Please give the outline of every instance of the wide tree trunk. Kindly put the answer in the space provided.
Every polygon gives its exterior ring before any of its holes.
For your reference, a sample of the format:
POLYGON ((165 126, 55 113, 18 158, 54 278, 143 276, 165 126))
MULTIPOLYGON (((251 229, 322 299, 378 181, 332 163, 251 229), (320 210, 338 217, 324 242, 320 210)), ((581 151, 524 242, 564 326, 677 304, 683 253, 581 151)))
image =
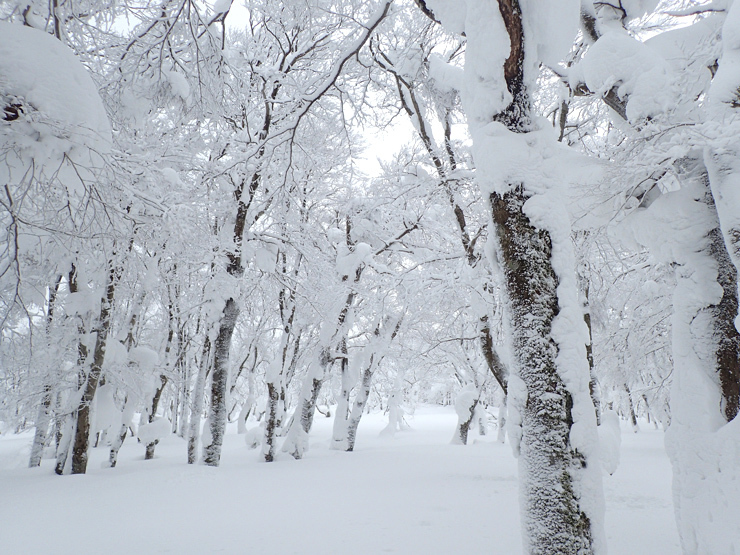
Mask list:
MULTIPOLYGON (((508 433, 519 455, 524 551, 530 555, 575 554, 587 555, 605 550, 602 526, 603 505, 600 470, 596 456, 597 435, 595 414, 588 389, 588 366, 585 353, 586 331, 578 298, 567 208, 556 206, 562 199, 554 194, 551 178, 537 166, 544 153, 536 148, 544 138, 535 136, 527 87, 536 85, 532 75, 525 75, 525 26, 519 0, 468 0, 462 8, 467 10, 465 30, 467 40, 463 100, 473 141, 473 154, 477 168, 477 179, 490 201, 499 270, 505 282, 513 368, 506 384, 510 423, 516 424, 508 433), (502 30, 509 35, 508 56, 500 67, 490 48, 499 48, 502 30), (512 162, 501 154, 512 148, 512 162), (537 215, 537 221, 530 220, 531 208, 537 215), (507 91, 501 91, 502 71, 507 91), (531 168, 522 166, 529 159, 531 168)), ((433 14, 423 0, 416 0, 429 14, 441 16, 443 25, 459 25, 450 14, 454 8, 451 1, 445 4, 449 11, 433 14)), ((537 10, 533 3, 526 4, 527 9, 537 10)), ((529 56, 537 56, 535 46, 529 56)))
MULTIPOLYGON (((737 267, 732 261, 719 226, 713 196, 709 190, 708 176, 702 164, 697 162, 693 171, 683 177, 682 186, 695 187, 693 211, 682 215, 692 226, 686 228, 694 231, 693 241, 683 241, 688 248, 680 253, 672 323, 674 368, 671 392, 671 423, 666 435, 666 446, 673 468, 674 507, 682 546, 685 553, 724 553, 740 547, 740 532, 729 514, 734 511, 717 510, 718 503, 737 505, 737 500, 725 490, 727 479, 738 479, 737 458, 740 454, 737 444, 738 434, 736 430, 740 381, 740 338, 734 324, 738 312, 737 267)), ((715 167, 710 175, 721 176, 715 167)))
MULTIPOLYGON (((520 455, 520 483, 526 553, 535 554, 556 554, 593 553, 595 549, 591 518, 582 505, 579 475, 588 464, 598 465, 597 461, 590 461, 571 444, 574 399, 563 379, 556 360, 560 346, 552 338, 552 325, 559 312, 558 291, 559 280, 552 266, 552 245, 550 235, 546 230, 536 228, 523 211, 527 197, 521 185, 502 195, 492 194, 491 202, 500 259, 506 282, 513 357, 521 385, 516 393, 521 424, 520 455)), ((513 393, 509 379, 509 394, 513 393)))
POLYGON ((218 334, 214 343, 214 355, 211 388, 211 402, 208 422, 210 430, 210 442, 204 446, 203 455, 203 462, 210 466, 218 466, 220 462, 221 451, 227 418, 228 409, 227 404, 229 368, 229 355, 233 333, 240 311, 234 298, 229 298, 226 302, 219 328, 218 334))

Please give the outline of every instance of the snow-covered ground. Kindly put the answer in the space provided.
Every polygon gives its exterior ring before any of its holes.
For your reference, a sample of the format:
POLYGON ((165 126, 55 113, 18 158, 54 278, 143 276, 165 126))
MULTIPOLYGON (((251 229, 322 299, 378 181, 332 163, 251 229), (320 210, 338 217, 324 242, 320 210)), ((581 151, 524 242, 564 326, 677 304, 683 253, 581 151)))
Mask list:
MULTIPOLYGON (((332 421, 318 416, 306 458, 298 462, 285 455, 272 465, 258 461, 258 451, 248 450, 234 428, 226 438, 221 468, 185 465, 185 442, 173 436, 159 444, 155 461, 143 461, 144 447, 129 439, 121 451, 117 469, 101 468, 108 451, 94 449, 87 475, 59 477, 53 474, 53 460, 44 460, 40 469, 26 469, 32 434, 0 436, 0 552, 11 554, 213 554, 217 553, 304 554, 516 554, 521 552, 516 462, 509 446, 495 443, 495 434, 483 438, 471 435, 471 446, 450 445, 457 417, 451 408, 424 407, 407 419, 412 428, 389 438, 378 435, 387 422, 379 412, 362 418, 355 453, 328 450, 332 421)), ((663 447, 663 432, 644 428, 636 435, 623 426, 621 464, 613 476, 604 476, 607 507, 606 524, 610 554, 672 554, 680 552, 671 503, 670 466, 663 447)))

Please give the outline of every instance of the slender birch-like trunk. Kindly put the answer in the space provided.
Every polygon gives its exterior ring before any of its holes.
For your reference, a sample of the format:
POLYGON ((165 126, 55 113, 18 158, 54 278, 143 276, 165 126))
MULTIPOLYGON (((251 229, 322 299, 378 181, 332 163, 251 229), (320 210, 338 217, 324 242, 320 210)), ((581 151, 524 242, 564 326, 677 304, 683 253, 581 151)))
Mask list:
POLYGON ((106 351, 108 335, 110 330, 112 312, 117 279, 120 271, 111 259, 109 266, 105 295, 101 300, 100 314, 97 320, 97 333, 91 366, 81 389, 82 395, 76 413, 76 424, 74 442, 72 449, 72 474, 84 474, 86 471, 89 451, 90 415, 91 404, 95 395, 101 375, 106 351))
MULTIPOLYGON (((36 427, 29 460, 29 468, 39 467, 43 455, 43 451, 47 441, 47 437, 51 421, 52 411, 51 407, 54 394, 51 372, 44 377, 42 397, 37 418, 35 424, 36 427)), ((54 308, 56 298, 62 279, 61 273, 55 281, 53 288, 49 288, 49 297, 47 303, 46 328, 47 350, 50 360, 56 360, 51 356, 52 348, 50 332, 53 320, 54 308)))
POLYGON ((211 341, 207 334, 206 335, 201 354, 196 380, 191 397, 192 405, 190 415, 188 435, 188 464, 194 464, 197 460, 197 451, 200 435, 207 376, 211 354, 211 341))

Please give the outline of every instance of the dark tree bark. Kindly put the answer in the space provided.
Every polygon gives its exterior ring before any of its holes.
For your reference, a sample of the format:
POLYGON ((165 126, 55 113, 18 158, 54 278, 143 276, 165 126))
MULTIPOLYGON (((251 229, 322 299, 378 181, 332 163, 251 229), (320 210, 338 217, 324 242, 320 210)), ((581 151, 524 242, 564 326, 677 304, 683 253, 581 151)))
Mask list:
POLYGON ((229 353, 231 341, 238 316, 240 311, 235 298, 229 298, 226 303, 218 334, 214 343, 214 359, 212 373, 211 398, 211 408, 209 417, 210 437, 210 443, 204 447, 203 462, 210 466, 219 466, 221 450, 227 417, 227 397, 229 353))
POLYGON ((89 449, 90 419, 90 409, 101 375, 107 344, 107 340, 110 329, 112 308, 119 269, 110 261, 105 295, 101 300, 100 314, 97 320, 97 334, 91 366, 81 389, 82 395, 77 409, 75 434, 72 452, 72 474, 84 474, 86 471, 89 449))
MULTIPOLYGON (((722 299, 718 304, 710 307, 713 317, 718 345, 716 351, 716 362, 722 394, 722 404, 721 408, 724 417, 729 423, 737 416, 740 409, 740 335, 734 323, 738 313, 738 298, 737 269, 730 259, 721 230, 718 226, 709 233, 709 251, 718 265, 718 275, 717 280, 723 291, 722 299)), ((714 203, 709 193, 706 199, 707 203, 714 203)))
POLYGON ((279 416, 280 410, 278 406, 281 401, 278 387, 272 383, 268 383, 268 407, 265 431, 265 444, 263 449, 264 461, 273 463, 275 451, 275 441, 277 428, 280 421, 279 416))
POLYGON ((558 372, 555 360, 559 349, 550 336, 553 319, 558 314, 557 279, 551 263, 551 241, 548 233, 533 226, 522 210, 526 198, 523 187, 519 186, 502 196, 492 195, 491 204, 509 301, 509 317, 511 321, 513 350, 521 378, 526 385, 529 394, 523 411, 520 463, 524 468, 521 474, 525 519, 524 526, 529 540, 531 553, 545 554, 560 553, 593 553, 590 518, 581 509, 573 487, 573 473, 585 466, 586 460, 570 446, 570 429, 572 425, 572 398, 558 372))
MULTIPOLYGON (((552 240, 547 230, 537 228, 524 213, 524 205, 530 195, 523 184, 512 181, 504 194, 492 193, 490 199, 500 265, 505 278, 514 362, 527 393, 521 412, 520 472, 525 548, 532 554, 587 554, 595 552, 591 518, 584 510, 574 480, 587 464, 586 457, 571 445, 573 396, 562 379, 556 361, 559 349, 551 334, 553 322, 559 311, 558 278, 553 268, 552 240)), ((494 118, 513 133, 527 133, 531 128, 530 103, 524 80, 524 31, 520 6, 517 0, 499 0, 498 5, 511 42, 510 54, 504 64, 504 76, 513 101, 494 118)))
MULTIPOLYGON (((160 377, 160 384, 155 391, 150 405, 148 421, 151 424, 156 416, 162 393, 169 379, 163 374, 160 377)), ((153 459, 156 446, 158 444, 158 440, 147 444, 145 450, 145 460, 149 460, 153 459)))

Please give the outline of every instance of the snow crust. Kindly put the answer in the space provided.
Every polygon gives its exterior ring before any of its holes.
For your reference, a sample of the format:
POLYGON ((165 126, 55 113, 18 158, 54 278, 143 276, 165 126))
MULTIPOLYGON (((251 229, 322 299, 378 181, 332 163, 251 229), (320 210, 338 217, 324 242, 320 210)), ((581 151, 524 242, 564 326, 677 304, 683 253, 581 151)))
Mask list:
POLYGON ((461 390, 456 397, 454 407, 460 421, 468 420, 471 416, 470 409, 478 397, 478 393, 475 385, 470 384, 461 390))
POLYGON ((150 444, 160 440, 170 435, 172 427, 170 422, 167 418, 159 417, 154 419, 151 423, 140 424, 137 431, 137 436, 140 441, 145 444, 150 444))
POLYGON ((737 553, 740 548, 740 528, 737 524, 737 516, 740 512, 740 433, 740 420, 736 418, 714 433, 692 432, 684 428, 671 425, 666 434, 666 448, 674 464, 674 505, 681 536, 682 548, 685 553, 726 554, 737 553))
POLYGON ((218 14, 219 13, 223 13, 230 9, 233 0, 215 0, 213 3, 213 9, 214 13, 218 14))
POLYGON ((620 0, 619 5, 624 11, 628 20, 639 18, 655 10, 658 5, 660 0, 620 0))
POLYGON ((740 8, 737 3, 733 3, 727 14, 722 29, 722 54, 719 67, 712 84, 710 98, 713 102, 730 103, 737 99, 738 95, 737 85, 740 72, 740 8))
POLYGON ((360 265, 371 262, 372 252, 372 248, 369 244, 359 241, 351 251, 344 245, 340 244, 337 249, 336 268, 337 273, 341 276, 353 276, 360 265))
POLYGON ((0 101, 14 100, 42 115, 45 121, 54 122, 54 130, 47 131, 69 140, 71 145, 84 145, 101 153, 110 149, 111 131, 106 112, 95 85, 86 69, 68 48, 48 33, 20 25, 0 22, 0 101))
POLYGON ((190 87, 186 77, 182 73, 175 71, 166 71, 164 72, 173 94, 181 98, 182 100, 187 101, 190 96, 190 87))
POLYGON ((513 373, 508 377, 507 388, 508 396, 506 429, 512 448, 515 457, 519 457, 522 434, 522 413, 527 401, 528 395, 526 383, 517 374, 513 373))
POLYGON ((434 80, 435 88, 439 91, 445 93, 462 90, 464 79, 464 70, 460 67, 446 62, 440 55, 433 53, 429 58, 429 77, 434 80))
MULTIPOLYGON (((709 101, 708 111, 709 121, 705 123, 703 133, 711 139, 705 144, 704 160, 709 172, 711 189, 726 243, 731 246, 728 250, 735 265, 740 267, 740 250, 737 245, 737 231, 740 227, 740 150, 737 143, 737 138, 740 131, 740 118, 737 113, 737 106, 740 101, 740 4, 735 2, 731 6, 722 27, 722 50, 718 69, 708 93, 709 101)), ((735 326, 739 328, 737 319, 735 326)))
POLYGON ((624 33, 618 32, 607 32, 591 46, 581 62, 570 74, 571 83, 583 81, 591 91, 598 95, 603 95, 616 85, 618 97, 627 100, 626 108, 628 120, 635 121, 658 114, 670 111, 678 96, 673 86, 675 77, 670 66, 656 50, 624 33))
POLYGON ((581 4, 581 0, 520 0, 524 25, 525 45, 528 50, 527 55, 530 59, 534 71, 539 62, 551 67, 557 67, 570 51, 579 28, 581 4))
POLYGON ((94 398, 95 408, 93 412, 94 416, 94 421, 91 426, 91 431, 95 432, 100 431, 107 431, 118 432, 122 423, 122 413, 118 408, 115 401, 115 394, 116 388, 111 384, 106 384, 98 387, 94 398))
POLYGON ((258 269, 266 273, 274 273, 277 265, 277 255, 272 249, 263 247, 256 249, 254 257, 255 264, 258 269))
POLYGON ((427 0, 426 5, 432 11, 435 16, 444 26, 448 30, 453 33, 461 34, 465 31, 466 11, 468 0, 455 1, 451 0, 427 0))
POLYGON ((491 122, 494 116, 507 107, 513 99, 507 88, 503 72, 503 66, 510 53, 510 40, 496 3, 483 0, 469 0, 465 27, 467 38, 465 69, 465 85, 462 96, 462 102, 471 131, 491 122))
POLYGON ((138 364, 143 369, 148 370, 152 370, 159 364, 159 354, 154 350, 145 346, 138 346, 131 348, 128 354, 129 360, 138 364))
POLYGON ((600 456, 602 467, 609 475, 613 475, 619 466, 620 458, 621 434, 620 423, 619 418, 616 412, 611 410, 606 410, 601 413, 601 422, 598 427, 598 431, 600 448, 600 456))

